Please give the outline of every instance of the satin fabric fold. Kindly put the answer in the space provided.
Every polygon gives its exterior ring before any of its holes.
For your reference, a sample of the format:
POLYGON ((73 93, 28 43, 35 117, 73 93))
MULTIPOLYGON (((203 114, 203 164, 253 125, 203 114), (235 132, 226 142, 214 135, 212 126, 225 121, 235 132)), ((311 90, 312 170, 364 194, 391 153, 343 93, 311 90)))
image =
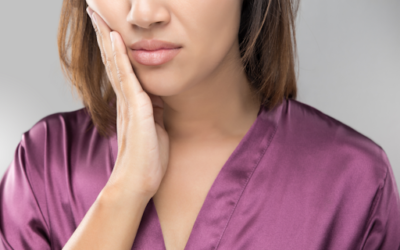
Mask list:
MULTIPOLYGON (((400 250, 400 199, 392 168, 385 152, 379 145, 350 127, 310 106, 295 100, 288 99, 270 111, 262 105, 254 123, 225 163, 210 189, 195 222, 185 250, 233 249, 300 250, 400 250)), ((106 183, 112 171, 118 152, 116 135, 106 138, 100 136, 84 108, 75 111, 57 113, 45 117, 23 134, 12 161, 0 182, 0 250, 18 249, 62 249, 85 215, 106 183)), ((165 249, 161 228, 153 201, 151 198, 144 212, 132 249, 165 249)))

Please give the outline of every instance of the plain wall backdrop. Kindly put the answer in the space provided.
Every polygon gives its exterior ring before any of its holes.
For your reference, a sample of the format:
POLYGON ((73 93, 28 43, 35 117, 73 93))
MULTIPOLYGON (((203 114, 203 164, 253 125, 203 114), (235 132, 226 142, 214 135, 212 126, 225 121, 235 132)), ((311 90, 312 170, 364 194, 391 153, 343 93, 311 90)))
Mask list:
MULTIPOLYGON (((400 181, 400 74, 400 0, 390 0, 374 1, 370 0, 356 1, 335 0, 330 1, 302 0, 297 21, 297 35, 299 59, 299 89, 298 100, 312 106, 357 130, 377 143, 385 150, 392 166, 399 187, 400 181)), ((0 61, 0 84, 1 88, 0 111, 0 177, 12 161, 14 153, 23 133, 29 129, 43 117, 53 113, 76 110, 83 107, 79 99, 73 95, 69 83, 63 78, 58 58, 56 37, 62 1, 3 1, 0 5, 1 54, 0 61)))

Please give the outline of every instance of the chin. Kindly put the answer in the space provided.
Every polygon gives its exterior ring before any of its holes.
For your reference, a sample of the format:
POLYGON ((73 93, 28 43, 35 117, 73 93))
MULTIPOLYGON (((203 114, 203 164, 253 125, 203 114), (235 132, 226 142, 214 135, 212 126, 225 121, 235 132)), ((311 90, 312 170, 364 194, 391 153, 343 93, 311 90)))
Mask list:
POLYGON ((170 96, 175 95, 181 92, 182 90, 182 86, 181 86, 175 82, 170 80, 153 80, 149 81, 143 80, 145 81, 140 81, 145 92, 150 93, 154 95, 161 96, 170 96))
POLYGON ((155 69, 151 70, 141 71, 136 71, 137 73, 136 75, 144 90, 148 93, 159 96, 171 96, 176 95, 182 92, 189 87, 187 83, 191 81, 189 81, 182 79, 185 78, 180 71, 176 72, 170 69, 155 69))

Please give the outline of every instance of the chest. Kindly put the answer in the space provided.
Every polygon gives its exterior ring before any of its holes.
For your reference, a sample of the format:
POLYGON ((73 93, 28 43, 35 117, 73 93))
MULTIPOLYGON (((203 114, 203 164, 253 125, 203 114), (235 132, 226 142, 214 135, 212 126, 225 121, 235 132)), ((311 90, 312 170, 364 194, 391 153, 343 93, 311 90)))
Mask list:
POLYGON ((213 153, 211 151, 200 155, 199 153, 183 154, 179 157, 172 154, 168 168, 159 189, 153 198, 162 231, 165 246, 167 250, 183 250, 190 236, 194 224, 209 191, 224 164, 231 154, 236 145, 232 145, 219 150, 213 153))

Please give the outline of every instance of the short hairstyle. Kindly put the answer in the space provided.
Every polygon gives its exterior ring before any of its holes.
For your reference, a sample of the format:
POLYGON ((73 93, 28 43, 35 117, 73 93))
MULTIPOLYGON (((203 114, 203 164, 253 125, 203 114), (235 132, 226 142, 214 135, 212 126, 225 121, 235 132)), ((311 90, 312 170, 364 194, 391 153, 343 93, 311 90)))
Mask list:
MULTIPOLYGON (((271 109, 281 102, 285 98, 296 99, 297 89, 295 67, 295 59, 297 59, 297 51, 295 31, 295 20, 299 6, 299 0, 243 0, 240 24, 238 36, 239 40, 241 58, 248 81, 262 104, 271 109)), ((116 130, 116 95, 108 78, 101 57, 101 53, 97 43, 96 35, 86 11, 87 3, 83 0, 64 0, 62 7, 57 38, 59 55, 63 73, 77 91, 94 125, 102 136, 111 136, 116 130)))

